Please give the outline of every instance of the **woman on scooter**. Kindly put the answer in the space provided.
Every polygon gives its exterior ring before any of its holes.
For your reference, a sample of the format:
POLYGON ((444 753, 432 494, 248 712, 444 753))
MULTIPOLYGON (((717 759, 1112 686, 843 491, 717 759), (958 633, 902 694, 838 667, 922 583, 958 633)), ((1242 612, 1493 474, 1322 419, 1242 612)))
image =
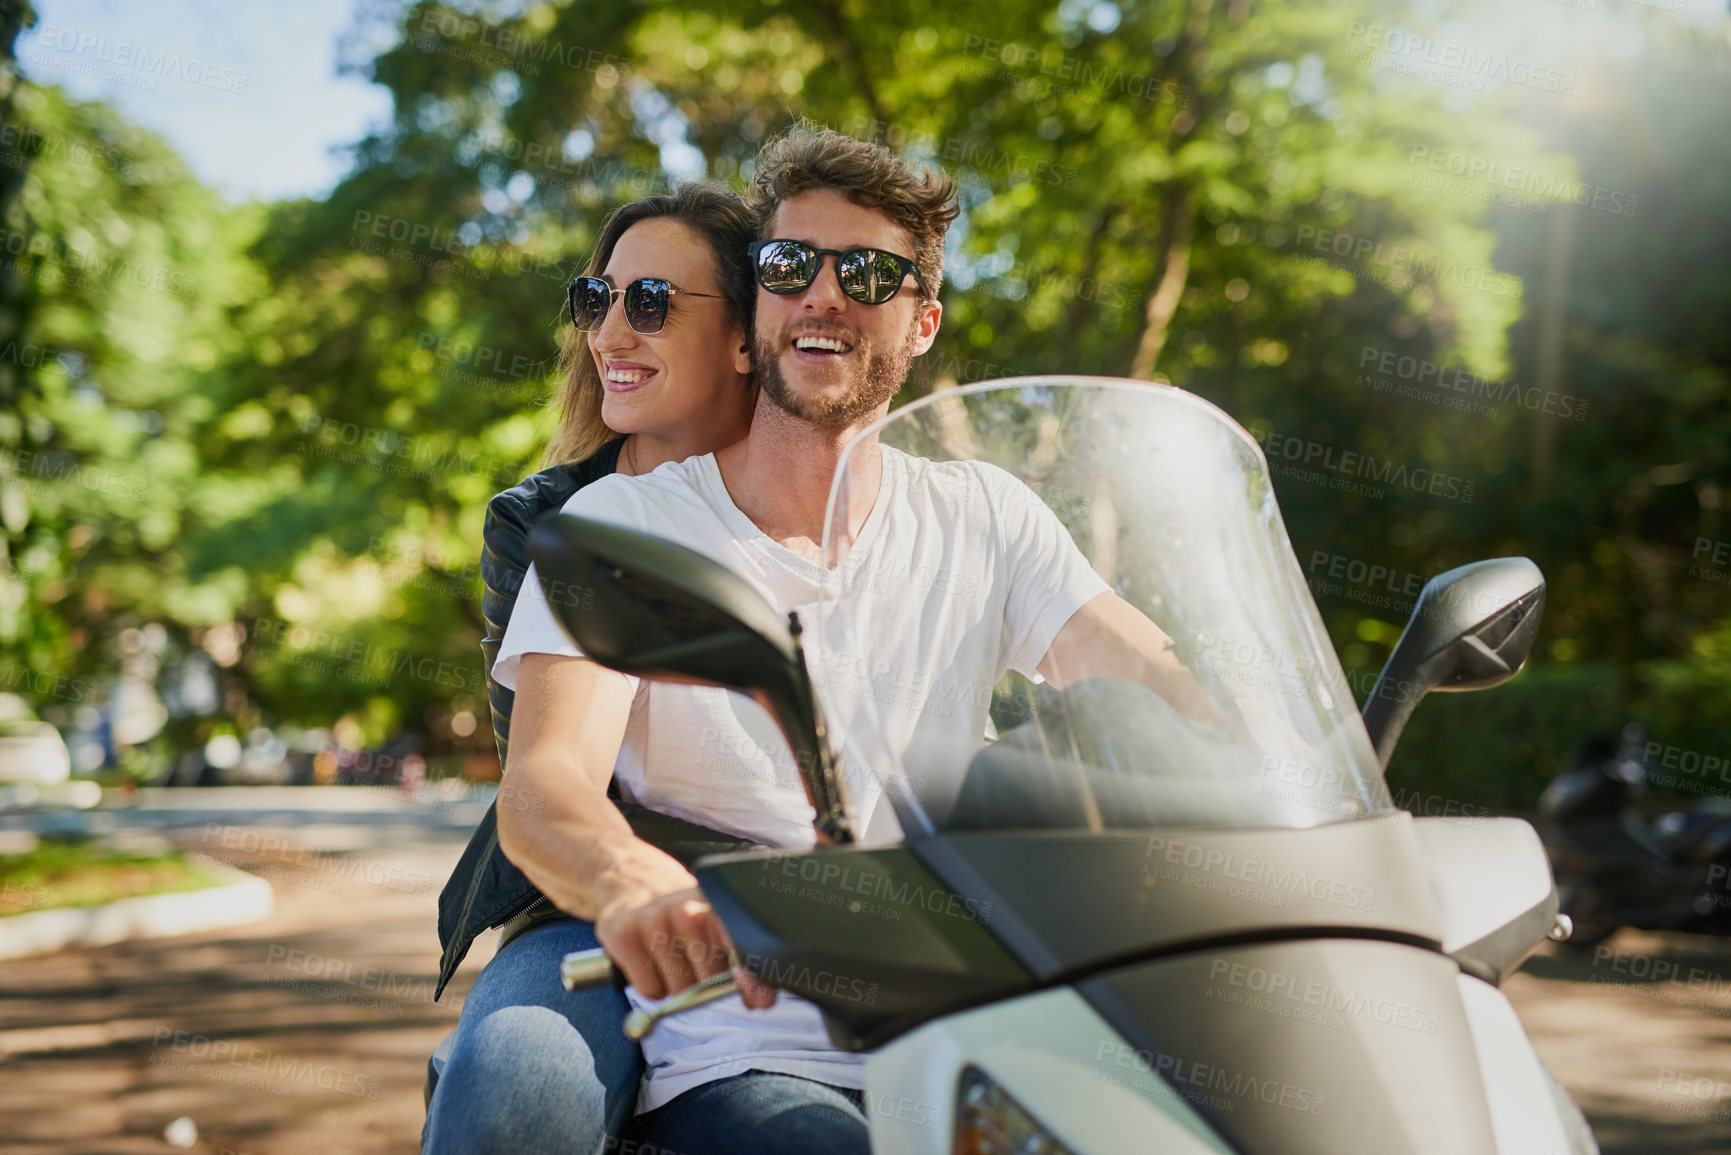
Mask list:
MULTIPOLYGON (((749 342, 755 287, 745 250, 755 235, 748 208, 735 194, 718 185, 693 184, 621 207, 606 220, 586 270, 568 286, 560 368, 564 383, 560 419, 544 460, 551 467, 492 500, 488 515, 490 545, 502 519, 524 527, 543 511, 557 509, 577 488, 611 472, 638 474, 731 444, 746 434, 755 401, 749 342)), ((504 858, 489 814, 441 896, 442 989, 476 935, 510 915, 499 951, 474 982, 428 1106, 422 1151, 527 1155, 536 1148, 530 1136, 561 1135, 561 1151, 596 1151, 631 1113, 643 1062, 638 1048, 621 1034, 628 1003, 614 988, 569 993, 561 989, 557 963, 565 953, 597 946, 593 925, 553 909, 504 858)), ((488 663, 507 624, 506 600, 489 574, 488 663)), ((509 712, 510 692, 490 685, 497 706, 509 712)), ((501 794, 497 806, 532 803, 501 794)))

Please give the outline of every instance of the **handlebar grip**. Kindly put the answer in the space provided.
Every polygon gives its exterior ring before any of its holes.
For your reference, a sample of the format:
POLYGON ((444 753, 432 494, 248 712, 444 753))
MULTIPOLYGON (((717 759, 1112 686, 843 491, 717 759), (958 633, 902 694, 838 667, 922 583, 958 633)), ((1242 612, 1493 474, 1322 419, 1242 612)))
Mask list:
POLYGON ((572 952, 564 955, 560 964, 561 981, 566 990, 571 991, 596 987, 609 984, 622 988, 626 984, 623 974, 613 963, 603 948, 572 952))
POLYGON ((623 1030, 628 1038, 639 1042, 664 1018, 738 993, 737 983, 732 970, 726 969, 646 1008, 632 1010, 624 1019, 623 1030))

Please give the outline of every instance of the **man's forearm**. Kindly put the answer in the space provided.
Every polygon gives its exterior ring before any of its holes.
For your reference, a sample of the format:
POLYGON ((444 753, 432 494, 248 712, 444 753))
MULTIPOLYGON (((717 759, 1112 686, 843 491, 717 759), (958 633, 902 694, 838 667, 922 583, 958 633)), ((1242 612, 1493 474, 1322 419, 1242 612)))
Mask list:
POLYGON ((610 908, 641 904, 661 895, 696 885, 692 875, 672 857, 637 837, 608 797, 584 798, 579 806, 555 805, 551 800, 520 789, 511 793, 540 802, 521 811, 504 806, 498 812, 500 846, 506 855, 554 905, 570 914, 594 920, 610 908))
POLYGON ((1177 659, 1169 637, 1144 615, 1115 594, 1105 593, 1085 605, 1063 626, 1038 669, 1057 688, 1092 677, 1114 677, 1138 682, 1155 691, 1180 713, 1207 724, 1219 725, 1218 714, 1190 670, 1177 659))
POLYGON ((532 653, 524 656, 519 671, 512 739, 496 811, 500 848, 559 909, 593 920, 613 907, 642 902, 696 885, 694 879, 675 859, 638 838, 605 792, 621 748, 632 692, 625 678, 580 659, 532 653))

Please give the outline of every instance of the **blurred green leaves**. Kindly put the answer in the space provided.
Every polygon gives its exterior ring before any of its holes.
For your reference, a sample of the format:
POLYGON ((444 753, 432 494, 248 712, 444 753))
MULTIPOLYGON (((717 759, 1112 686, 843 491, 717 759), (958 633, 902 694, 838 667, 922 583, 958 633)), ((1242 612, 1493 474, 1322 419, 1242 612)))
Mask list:
MULTIPOLYGON (((1640 32, 1635 50, 1595 57, 1573 104, 1506 90, 1475 98, 1358 61, 1363 23, 1397 21, 1426 36, 1438 21, 1363 2, 963 3, 899 0, 530 3, 499 10, 418 0, 395 11, 388 49, 359 66, 394 95, 393 122, 355 147, 353 172, 324 200, 230 208, 199 187, 165 145, 103 110, 22 84, 12 120, 42 142, 11 147, 27 177, 2 227, 24 239, 11 271, 36 362, 0 359, 15 386, 0 413, 0 450, 32 455, 1 489, 0 649, 31 668, 100 671, 115 629, 149 619, 170 623, 178 651, 223 652, 228 715, 319 723, 352 714, 376 742, 395 726, 432 727, 473 695, 479 669, 476 559, 486 500, 534 469, 547 430, 562 291, 611 207, 699 174, 741 185, 760 142, 798 116, 881 142, 957 176, 965 212, 950 241, 943 330, 907 393, 1004 374, 1152 372, 1216 401, 1246 425, 1471 481, 1471 501, 1404 492, 1377 498, 1276 475, 1300 561, 1321 553, 1418 575, 1500 553, 1529 553, 1552 580, 1545 657, 1651 674, 1646 690, 1731 684, 1719 638, 1731 616, 1731 585, 1688 576, 1694 543, 1731 538, 1722 513, 1731 430, 1728 143, 1715 114, 1731 103, 1725 44, 1662 12, 1618 13, 1640 32), (1472 409, 1379 372, 1385 353, 1508 389, 1566 392, 1579 420, 1504 400, 1472 409), (1561 213, 1574 227, 1554 323, 1542 321, 1561 213), (1470 166, 1527 172, 1516 205, 1470 166), (38 459, 81 471, 75 484, 28 475, 38 459), (247 636, 232 656, 204 631, 232 624, 247 636), (1597 189, 1618 193, 1627 213, 1595 208, 1597 189), (1560 371, 1540 366, 1545 341, 1560 350, 1560 371)), ((1344 592, 1318 596, 1337 642, 1360 674, 1377 668, 1401 622, 1344 592)))

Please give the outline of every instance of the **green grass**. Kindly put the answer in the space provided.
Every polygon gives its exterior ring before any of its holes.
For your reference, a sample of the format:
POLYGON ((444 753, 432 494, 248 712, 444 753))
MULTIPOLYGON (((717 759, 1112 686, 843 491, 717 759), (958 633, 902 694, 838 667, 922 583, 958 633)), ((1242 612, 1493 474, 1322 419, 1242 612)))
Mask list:
POLYGON ((178 851, 161 854, 125 853, 90 844, 46 843, 25 854, 0 856, 0 917, 45 909, 98 905, 129 897, 199 889, 223 883, 223 877, 178 851))

